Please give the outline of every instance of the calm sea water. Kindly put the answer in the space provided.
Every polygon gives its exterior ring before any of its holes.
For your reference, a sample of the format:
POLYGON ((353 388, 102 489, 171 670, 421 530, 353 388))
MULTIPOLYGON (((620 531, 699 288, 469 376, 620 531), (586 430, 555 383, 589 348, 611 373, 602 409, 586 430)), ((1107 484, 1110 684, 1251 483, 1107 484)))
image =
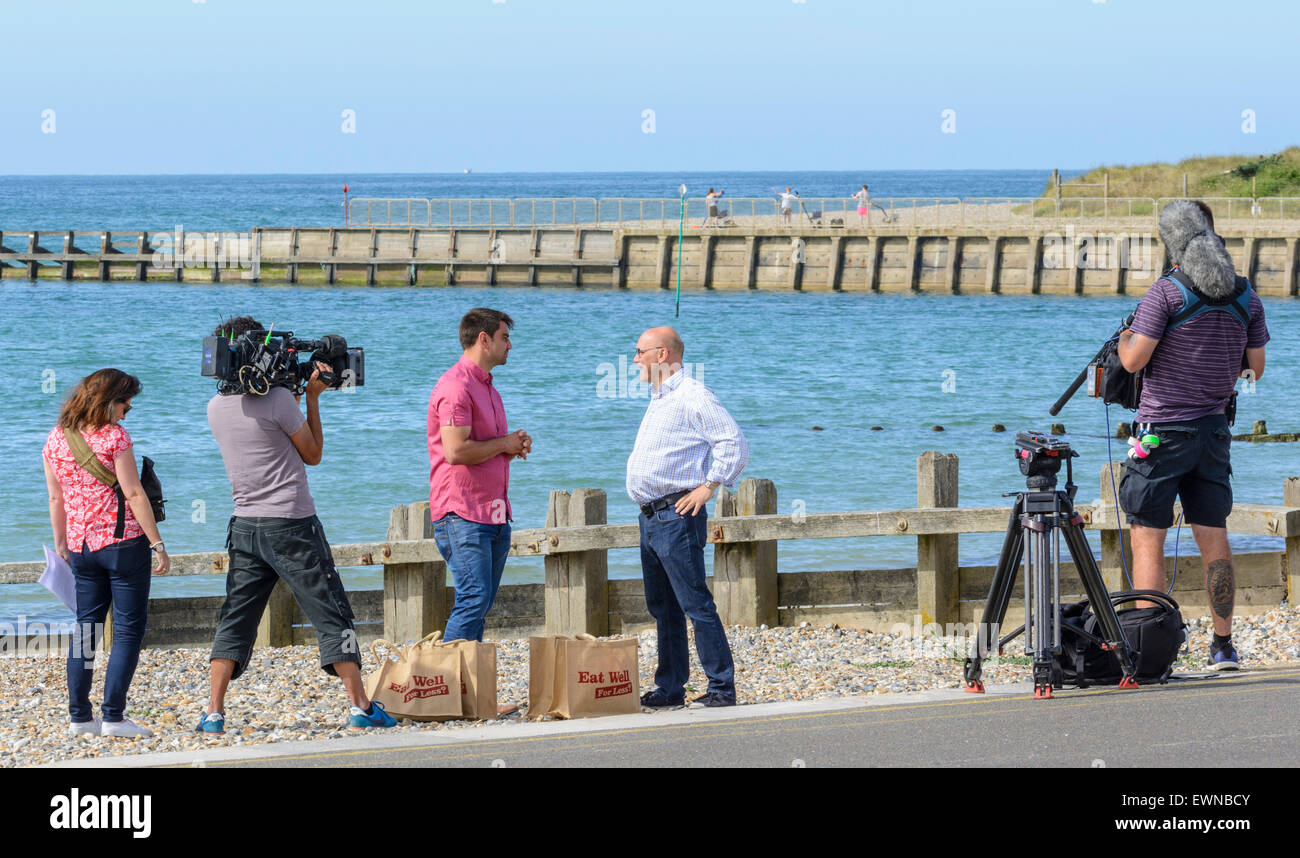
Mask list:
MULTIPOLYGON (((0 327, 7 406, 0 413, 0 561, 35 560, 51 541, 39 450, 70 385, 96 367, 116 366, 140 376, 144 388, 126 422, 139 453, 155 459, 170 502, 163 533, 174 553, 221 549, 231 505, 229 486, 203 410, 214 386, 198 374, 200 338, 224 315, 247 314, 307 336, 336 331, 367 350, 367 385, 354 393, 323 396, 325 461, 309 473, 320 516, 333 543, 383 539, 390 507, 426 497, 425 409, 432 383, 459 356, 455 324, 467 308, 483 305, 505 310, 517 320, 510 362, 496 373, 512 428, 525 428, 536 438, 532 457, 512 467, 511 494, 518 529, 543 525, 549 490, 598 487, 608 493, 610 522, 633 522, 637 511, 623 490, 624 466, 646 401, 618 376, 632 377, 631 348, 642 329, 675 322, 687 345, 687 357, 741 424, 752 446, 748 475, 773 479, 782 511, 827 512, 914 506, 916 456, 930 448, 960 455, 962 505, 993 505, 1024 484, 1012 458, 1013 436, 989 431, 995 421, 1016 428, 1047 428, 1048 408, 1135 301, 1131 298, 810 294, 683 293, 681 318, 674 322, 671 295, 568 289, 382 289, 180 284, 0 282, 0 327)), ((1300 302, 1265 300, 1272 340, 1267 374, 1241 402, 1239 424, 1265 417, 1274 431, 1294 431, 1300 349, 1286 335, 1300 320, 1300 302)), ((785 542, 779 551, 782 571, 896 566, 915 563, 914 537, 785 542)), ((82 182, 106 188, 158 181, 168 190, 121 226, 165 225, 190 194, 197 228, 235 228, 239 210, 220 220, 220 194, 205 177, 189 192, 190 179, 83 178, 23 179, 34 186, 82 182)), ((1280 504, 1283 477, 1300 473, 1300 451, 1293 445, 1235 445, 1235 485, 1238 500, 1280 504)), ((1081 501, 1099 497, 1097 474, 1107 457, 1106 412, 1081 394, 1060 415, 1076 448, 1081 501)), ((68 613, 36 585, 0 586, 0 618, 67 619, 68 613)), ((100 208, 83 208, 49 188, 58 224, 113 226, 100 208)), ((154 580, 156 596, 221 593, 220 575, 154 580)), ((961 539, 963 562, 994 562, 1001 536, 981 535, 961 539)), ((522 558, 508 565, 507 581, 541 581, 542 561, 522 558)), ((639 576, 636 550, 610 552, 611 576, 639 576)), ((248 217, 243 223, 322 222, 289 205, 276 216, 248 217)), ((9 196, 0 207, 0 226, 36 223, 32 215, 16 216, 9 196)), ((352 587, 379 587, 379 573, 362 570, 345 576, 352 587)), ((1275 548, 1277 540, 1240 539, 1239 548, 1275 548)), ((315 177, 284 177, 298 189, 315 177)), ((1111 409, 1111 424, 1130 415, 1111 409)), ((1185 530, 1181 551, 1192 550, 1185 530)))

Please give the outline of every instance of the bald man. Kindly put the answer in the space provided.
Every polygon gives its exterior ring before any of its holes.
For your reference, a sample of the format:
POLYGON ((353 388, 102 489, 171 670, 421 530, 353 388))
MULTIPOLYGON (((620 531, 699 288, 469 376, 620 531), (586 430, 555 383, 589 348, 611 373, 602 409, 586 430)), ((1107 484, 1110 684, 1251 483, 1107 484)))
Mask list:
POLYGON ((709 681, 707 692, 691 702, 695 706, 730 706, 736 703, 733 660, 726 634, 705 581, 703 550, 707 542, 707 503, 721 484, 734 485, 748 460, 748 448, 742 432, 711 390, 682 371, 683 343, 671 326, 648 329, 637 341, 634 362, 639 366, 642 381, 650 383, 651 397, 627 465, 626 487, 630 497, 640 506, 640 545, 647 607, 657 623, 659 656, 654 689, 643 695, 641 705, 653 708, 680 706, 685 702, 684 687, 689 677, 689 652, 685 621, 689 616, 694 629, 697 655, 709 681))

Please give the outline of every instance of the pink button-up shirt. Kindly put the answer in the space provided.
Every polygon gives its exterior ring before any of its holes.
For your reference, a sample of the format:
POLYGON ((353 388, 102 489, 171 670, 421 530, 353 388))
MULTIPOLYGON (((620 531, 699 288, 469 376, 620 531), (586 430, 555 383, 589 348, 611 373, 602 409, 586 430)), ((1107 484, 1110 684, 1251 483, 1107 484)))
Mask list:
POLYGON ((485 524, 503 524, 512 518, 507 496, 510 457, 503 453, 476 465, 452 465, 446 461, 440 430, 445 426, 470 427, 470 440, 482 441, 506 435, 508 430, 502 399, 493 385, 493 376, 463 355, 437 382, 430 397, 427 426, 427 439, 430 461, 430 513, 434 522, 451 512, 467 520, 485 524))

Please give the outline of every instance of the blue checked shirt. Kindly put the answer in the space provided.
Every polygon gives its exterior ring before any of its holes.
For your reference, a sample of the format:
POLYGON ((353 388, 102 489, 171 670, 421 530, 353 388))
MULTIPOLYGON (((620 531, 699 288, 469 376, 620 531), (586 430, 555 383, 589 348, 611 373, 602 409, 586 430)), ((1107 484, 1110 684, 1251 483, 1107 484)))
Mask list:
POLYGON ((709 388, 680 370, 651 392, 651 399, 639 428, 634 448, 627 465, 626 486, 629 496, 640 505, 680 491, 694 489, 709 480, 731 486, 738 480, 747 463, 749 453, 746 441, 739 427, 709 388))

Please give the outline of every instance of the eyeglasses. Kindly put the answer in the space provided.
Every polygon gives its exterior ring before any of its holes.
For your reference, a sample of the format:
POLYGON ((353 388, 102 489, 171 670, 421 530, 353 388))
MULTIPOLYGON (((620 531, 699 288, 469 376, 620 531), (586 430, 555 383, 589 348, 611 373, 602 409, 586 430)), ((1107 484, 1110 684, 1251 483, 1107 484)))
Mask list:
POLYGON ((658 349, 665 349, 668 347, 662 346, 651 346, 646 348, 634 348, 634 355, 639 357, 642 353, 658 349))
POLYGON ((123 414, 129 413, 133 406, 128 402, 120 402, 123 406, 123 414))

